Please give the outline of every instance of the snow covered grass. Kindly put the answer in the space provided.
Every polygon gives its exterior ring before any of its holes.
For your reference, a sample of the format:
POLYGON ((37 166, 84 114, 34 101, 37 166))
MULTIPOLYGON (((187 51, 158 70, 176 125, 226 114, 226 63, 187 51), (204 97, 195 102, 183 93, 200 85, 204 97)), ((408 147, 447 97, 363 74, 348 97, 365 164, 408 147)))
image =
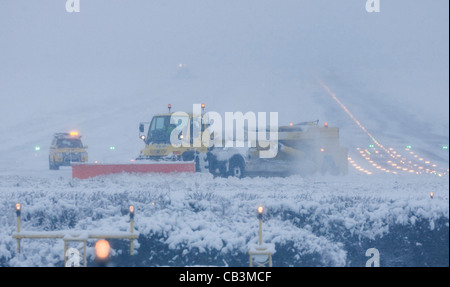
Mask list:
MULTIPOLYGON (((139 240, 135 241, 136 255, 128 256, 128 241, 112 240, 113 263, 118 266, 180 266, 191 265, 248 266, 248 248, 258 242, 258 222, 255 209, 260 205, 266 207, 263 222, 263 242, 275 244, 274 266, 364 266, 366 261, 365 251, 369 248, 379 248, 381 266, 407 266, 448 265, 449 192, 448 177, 382 175, 372 176, 353 174, 343 177, 243 178, 213 178, 210 174, 144 175, 118 175, 86 180, 72 180, 68 168, 58 172, 48 172, 24 175, 0 174, 0 207, 3 211, 0 216, 0 266, 63 266, 63 240, 22 239, 22 253, 16 253, 16 242, 11 236, 16 230, 14 206, 17 201, 22 204, 22 231, 85 230, 102 232, 129 231, 128 205, 136 206, 135 231, 139 233, 139 240)), ((93 242, 88 241, 88 264, 93 264, 93 242)))

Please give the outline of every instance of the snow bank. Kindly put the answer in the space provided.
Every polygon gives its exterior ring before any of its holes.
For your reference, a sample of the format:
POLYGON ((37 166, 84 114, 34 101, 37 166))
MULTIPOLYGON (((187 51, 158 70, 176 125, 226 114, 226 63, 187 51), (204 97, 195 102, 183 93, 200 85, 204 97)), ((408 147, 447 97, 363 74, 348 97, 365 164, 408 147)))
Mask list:
MULTIPOLYGON (((382 175, 375 177, 355 175, 344 177, 323 177, 253 178, 235 179, 213 178, 210 174, 148 175, 118 175, 88 180, 72 180, 68 169, 56 174, 52 172, 20 176, 0 174, 0 208, 5 211, 0 215, 0 221, 3 227, 0 232, 0 266, 63 266, 63 244, 61 240, 40 240, 22 239, 22 253, 16 253, 16 242, 11 236, 16 230, 14 206, 17 201, 22 204, 22 231, 86 230, 98 232, 120 232, 129 230, 128 205, 134 205, 136 210, 135 227, 140 236, 135 245, 138 254, 127 258, 128 242, 117 242, 113 245, 115 264, 128 266, 191 265, 248 266, 248 249, 258 242, 258 221, 256 217, 256 207, 263 204, 266 210, 263 221, 263 242, 275 244, 274 266, 364 266, 366 248, 380 248, 382 264, 400 266, 436 264, 448 266, 448 252, 440 255, 440 262, 412 262, 407 258, 402 262, 385 261, 393 252, 388 243, 395 238, 410 238, 401 246, 410 253, 423 252, 426 238, 432 237, 435 250, 448 245, 449 194, 448 179, 431 176, 396 176, 382 175), (434 198, 430 199, 429 192, 434 192, 434 198)), ((88 242, 88 260, 92 264, 93 242, 88 242)))

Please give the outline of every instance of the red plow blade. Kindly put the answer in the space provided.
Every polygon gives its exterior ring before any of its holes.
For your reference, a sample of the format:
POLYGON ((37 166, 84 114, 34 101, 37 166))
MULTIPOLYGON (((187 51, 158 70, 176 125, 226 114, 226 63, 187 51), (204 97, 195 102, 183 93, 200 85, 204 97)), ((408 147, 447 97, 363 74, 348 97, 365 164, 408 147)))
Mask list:
POLYGON ((138 163, 132 164, 80 164, 72 165, 72 178, 85 179, 92 178, 97 176, 104 175, 126 173, 186 173, 184 172, 195 173, 195 162, 182 162, 180 163, 156 163, 142 164, 138 163))

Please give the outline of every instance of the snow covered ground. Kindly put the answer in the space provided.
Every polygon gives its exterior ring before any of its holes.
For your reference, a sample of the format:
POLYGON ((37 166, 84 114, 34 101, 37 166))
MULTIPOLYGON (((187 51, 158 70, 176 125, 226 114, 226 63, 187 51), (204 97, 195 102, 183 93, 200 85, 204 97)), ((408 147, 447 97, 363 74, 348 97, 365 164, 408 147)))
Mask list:
MULTIPOLYGON (((248 266, 249 260, 247 252, 258 240, 257 206, 262 205, 266 208, 263 227, 263 241, 275 245, 274 266, 365 266, 367 249, 376 248, 380 251, 380 266, 448 266, 449 210, 448 151, 434 148, 437 141, 446 137, 440 130, 401 134, 401 129, 395 130, 397 137, 392 138, 380 131, 373 132, 387 148, 387 142, 404 154, 403 146, 409 139, 420 139, 412 150, 435 163, 442 174, 387 173, 370 166, 365 166, 372 174, 361 173, 349 163, 349 174, 341 177, 316 175, 311 177, 263 178, 213 178, 210 174, 150 175, 116 175, 88 180, 72 180, 70 167, 63 167, 58 171, 48 170, 48 147, 53 132, 69 126, 72 119, 78 120, 76 127, 82 127, 91 162, 127 162, 136 156, 143 143, 138 139, 137 122, 134 105, 123 103, 120 110, 121 117, 114 117, 119 112, 114 108, 98 111, 85 110, 74 112, 69 108, 50 116, 42 115, 3 126, 2 134, 8 134, 1 144, 2 162, 0 169, 0 221, 0 266, 63 266, 63 240, 37 240, 25 239, 21 241, 22 253, 16 253, 16 241, 11 237, 16 228, 14 207, 17 202, 22 204, 22 231, 56 231, 61 230, 103 232, 127 231, 129 227, 128 205, 136 206, 135 230, 140 233, 135 256, 128 256, 128 241, 113 240, 113 263, 118 266, 182 266, 203 265, 226 266, 248 266)), ((331 99, 322 109, 334 111, 343 124, 341 128, 341 143, 349 148, 349 155, 362 165, 367 164, 355 148, 366 147, 372 141, 342 110, 339 114, 331 99)), ((88 242, 88 264, 93 264, 94 242, 88 242)), ((325 98, 329 96, 317 82, 313 94, 325 98)), ((366 117, 358 117, 363 124, 374 122, 366 117)))
MULTIPOLYGON (((443 176, 403 172, 395 175, 374 169, 370 176, 349 166, 349 174, 342 177, 324 176, 276 178, 213 178, 210 174, 150 175, 116 175, 88 180, 72 180, 70 167, 63 167, 58 171, 48 170, 48 144, 59 123, 43 117, 22 126, 10 125, 2 131, 10 136, 2 139, 2 162, 0 169, 0 266, 63 266, 63 240, 21 240, 21 254, 16 253, 16 241, 11 237, 16 228, 14 207, 17 202, 22 204, 22 231, 84 230, 103 232, 127 231, 129 227, 128 205, 136 206, 135 230, 140 233, 135 256, 128 256, 129 242, 113 240, 113 264, 120 266, 182 266, 203 265, 226 266, 249 266, 248 250, 258 239, 257 205, 263 205, 266 209, 263 226, 263 242, 275 244, 274 266, 364 266, 369 257, 364 254, 368 248, 376 248, 380 251, 380 266, 448 266, 449 226, 449 176, 445 171, 448 166, 448 152, 441 150, 434 152, 432 159, 444 172, 443 176), (16 139, 24 134, 29 134, 22 142, 16 139), (40 144, 40 152, 33 148, 40 144)), ((112 120, 108 128, 127 131, 131 136, 108 137, 100 122, 97 126, 92 114, 80 114, 86 123, 86 129, 99 131, 87 134, 85 142, 89 147, 90 161, 111 162, 125 162, 137 155, 142 143, 137 137, 137 125, 126 126, 106 112, 102 115, 112 120), (116 148, 114 153, 107 148, 111 140, 115 141, 116 148)), ((367 146, 367 138, 356 127, 341 127, 341 138, 351 144, 350 155, 355 159, 358 155, 354 146, 367 146)), ((88 264, 93 264, 93 242, 88 242, 88 264)), ((133 118, 132 111, 124 108, 122 119, 133 118)))
MULTIPOLYGON (((140 236, 135 243, 136 255, 128 256, 129 242, 112 240, 113 255, 111 263, 116 266, 249 266, 248 249, 258 241, 257 205, 264 205, 263 240, 274 245, 273 266, 365 266, 367 248, 379 249, 381 266, 449 266, 449 145, 448 18, 448 1, 382 1, 382 13, 366 13, 363 3, 327 1, 263 1, 257 5, 248 1, 201 2, 136 0, 126 5, 119 1, 82 1, 81 13, 70 14, 52 1, 11 1, 0 2, 0 266, 63 266, 63 240, 22 240, 19 255, 12 234, 16 231, 15 203, 22 203, 22 231, 127 231, 129 227, 128 205, 136 207, 135 230, 140 236), (152 115, 166 111, 167 104, 171 103, 174 111, 190 111, 193 104, 206 103, 206 110, 220 112, 278 112, 280 125, 315 120, 340 128, 341 144, 349 148, 349 174, 341 177, 325 176, 274 178, 213 178, 210 174, 146 175, 117 175, 86 180, 72 180, 70 166, 53 172, 48 169, 48 151, 53 133, 78 130, 88 148, 90 162, 128 162, 138 155, 143 143, 138 137, 138 122, 150 120, 152 115), (394 152, 412 163, 396 174, 389 156, 394 152), (389 151, 389 155, 379 146, 368 149, 375 141, 389 151)), ((87 247, 88 265, 93 266, 93 241, 87 247)))
MULTIPOLYGON (((21 243, 22 253, 16 253, 16 242, 11 236, 17 227, 14 208, 16 202, 22 203, 22 231, 85 230, 95 232, 129 231, 128 205, 136 207, 135 228, 140 235, 136 245, 136 255, 128 256, 128 241, 113 241, 114 257, 112 262, 118 266, 181 266, 204 265, 227 266, 248 266, 248 249, 258 241, 258 222, 255 209, 262 204, 265 208, 263 227, 263 242, 275 244, 274 266, 364 266, 369 257, 364 254, 368 248, 376 248, 380 251, 380 266, 437 266, 448 265, 449 197, 448 177, 384 174, 374 177, 353 173, 344 177, 321 176, 306 178, 297 177, 281 178, 213 178, 210 174, 150 175, 124 175, 104 177, 91 180, 72 180, 70 168, 59 171, 39 171, 20 174, 0 174, 0 208, 5 211, 1 214, 0 261, 2 266, 63 266, 63 241, 54 239, 23 239, 21 243)), ((95 241, 88 242, 87 254, 92 266, 95 241)))

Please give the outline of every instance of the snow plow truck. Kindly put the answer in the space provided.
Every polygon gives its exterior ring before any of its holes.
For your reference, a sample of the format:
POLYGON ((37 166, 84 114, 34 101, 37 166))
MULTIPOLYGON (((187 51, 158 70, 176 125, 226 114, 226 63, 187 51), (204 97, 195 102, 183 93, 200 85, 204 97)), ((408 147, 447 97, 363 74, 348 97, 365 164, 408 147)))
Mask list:
MULTIPOLYGON (((335 127, 329 127, 328 124, 320 125, 317 120, 284 126, 276 124, 275 141, 271 138, 272 132, 272 126, 267 139, 267 127, 261 130, 245 128, 243 133, 237 133, 230 137, 225 130, 225 134, 212 129, 215 125, 214 112, 204 113, 205 104, 201 104, 201 110, 194 108, 192 113, 177 112, 173 113, 169 104, 169 113, 155 114, 149 122, 140 122, 139 127, 139 137, 146 143, 139 155, 132 163, 114 164, 72 164, 72 178, 86 179, 102 175, 125 173, 139 173, 208 172, 218 176, 227 177, 231 176, 241 178, 245 176, 287 176, 297 174, 305 176, 316 173, 338 175, 346 175, 348 170, 348 148, 340 146, 339 137, 339 129, 335 127), (260 156, 264 153, 272 156, 260 156), (238 143, 247 142, 244 146, 238 143)), ((239 121, 244 122, 242 116, 239 121)))
MULTIPOLYGON (((209 172, 215 175, 227 177, 232 176, 240 178, 247 176, 287 176, 296 174, 307 175, 316 173, 338 175, 345 175, 348 171, 348 148, 340 146, 338 127, 329 127, 327 123, 321 126, 318 121, 312 121, 278 127, 277 132, 278 133, 276 151, 273 157, 264 158, 259 156, 262 150, 267 150, 269 145, 258 142, 252 146, 239 146, 227 144, 224 142, 243 140, 234 138, 221 140, 222 144, 212 143, 213 137, 207 132, 211 123, 208 118, 208 113, 199 115, 192 113, 177 114, 172 112, 169 104, 169 112, 155 115, 150 122, 143 122, 139 124, 139 137, 144 141, 145 145, 136 161, 193 162, 195 167, 195 172, 209 172), (186 145, 173 145, 174 135, 180 140, 189 138, 186 145), (183 121, 185 128, 174 133, 174 129, 183 121), (201 143, 195 147, 194 142, 201 143), (195 133, 196 126, 199 133, 195 133)), ((202 103, 202 112, 205 107, 202 103)), ((244 137, 248 137, 247 132, 244 137)))

